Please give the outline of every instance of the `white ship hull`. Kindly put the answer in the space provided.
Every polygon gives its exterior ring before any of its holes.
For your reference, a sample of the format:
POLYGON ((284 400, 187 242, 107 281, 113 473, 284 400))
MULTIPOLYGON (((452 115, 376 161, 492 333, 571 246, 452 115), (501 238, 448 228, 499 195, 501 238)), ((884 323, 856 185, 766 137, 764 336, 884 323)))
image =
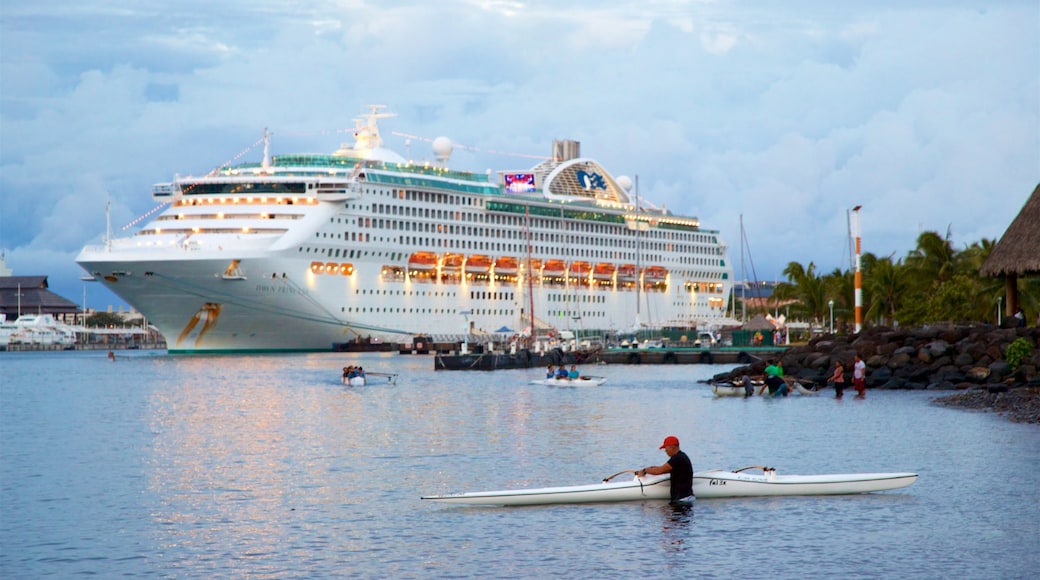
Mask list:
POLYGON ((535 188, 525 193, 490 182, 487 176, 410 165, 377 146, 378 133, 371 117, 355 147, 329 155, 288 156, 256 164, 231 168, 154 187, 153 197, 170 205, 134 235, 83 248, 77 261, 89 274, 147 317, 163 334, 171 351, 320 351, 360 337, 399 341, 426 334, 437 340, 456 340, 467 334, 524 332, 533 325, 538 330, 628 331, 638 319, 659 325, 691 327, 719 321, 726 311, 733 276, 718 232, 701 229, 697 221, 660 210, 636 209, 621 184, 589 159, 550 160, 522 174, 535 188), (562 276, 554 269, 575 262, 601 265, 597 270, 562 276))

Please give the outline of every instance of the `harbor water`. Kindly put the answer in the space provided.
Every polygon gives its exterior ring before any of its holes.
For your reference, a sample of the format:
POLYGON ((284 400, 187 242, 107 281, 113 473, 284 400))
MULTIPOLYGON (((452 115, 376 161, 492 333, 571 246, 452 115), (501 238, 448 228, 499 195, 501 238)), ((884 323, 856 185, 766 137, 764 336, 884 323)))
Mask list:
POLYGON ((159 577, 562 578, 649 576, 676 578, 1032 578, 1040 563, 1040 428, 1012 423, 995 414, 945 408, 930 402, 942 393, 870 391, 865 399, 793 395, 787 398, 715 398, 701 380, 728 368, 708 365, 607 365, 580 369, 609 379, 597 388, 558 388, 530 384, 541 369, 434 373, 432 357, 385 353, 248 356, 171 356, 162 351, 120 351, 113 362, 102 352, 0 353, 0 578, 155 576, 159 577), (593 483, 621 470, 663 463, 667 455, 657 449, 665 435, 677 435, 697 469, 769 465, 786 474, 911 471, 921 476, 910 488, 869 495, 698 500, 690 509, 676 509, 663 502, 484 508, 448 506, 418 499, 427 494, 593 483), (395 384, 375 375, 365 387, 342 386, 339 369, 350 364, 397 375, 395 384))

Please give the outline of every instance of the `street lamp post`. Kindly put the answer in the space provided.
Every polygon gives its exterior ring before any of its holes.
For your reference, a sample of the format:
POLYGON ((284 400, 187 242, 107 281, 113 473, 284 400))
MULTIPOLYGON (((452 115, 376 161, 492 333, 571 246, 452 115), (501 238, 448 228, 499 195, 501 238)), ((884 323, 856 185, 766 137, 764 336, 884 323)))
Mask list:
POLYGON ((830 333, 834 335, 834 318, 833 313, 834 301, 830 300, 828 303, 830 311, 830 333))

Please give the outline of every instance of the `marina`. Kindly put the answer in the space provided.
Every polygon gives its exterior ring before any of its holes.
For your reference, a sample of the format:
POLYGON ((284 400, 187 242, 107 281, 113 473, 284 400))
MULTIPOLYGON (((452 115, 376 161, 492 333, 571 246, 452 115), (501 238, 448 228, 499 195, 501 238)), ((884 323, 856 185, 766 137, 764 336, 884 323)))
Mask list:
POLYGON ((654 204, 639 192, 638 179, 614 174, 582 152, 580 142, 553 140, 550 154, 532 167, 482 172, 461 171, 450 165, 453 143, 443 136, 432 141, 432 160, 408 160, 385 145, 378 123, 393 116, 375 105, 355 122, 355 141, 327 154, 272 154, 270 135, 265 132, 261 160, 220 166, 203 175, 181 177, 152 187, 152 197, 161 206, 132 233, 118 238, 107 232, 100 244, 86 245, 76 259, 89 278, 106 287, 148 318, 161 332, 171 353, 327 351, 365 339, 397 344, 415 335, 441 335, 443 342, 460 342, 467 335, 505 330, 519 335, 529 349, 538 340, 566 331, 604 335, 614 332, 650 333, 662 328, 710 329, 734 324, 727 315, 734 281, 726 243, 718 230, 654 204))

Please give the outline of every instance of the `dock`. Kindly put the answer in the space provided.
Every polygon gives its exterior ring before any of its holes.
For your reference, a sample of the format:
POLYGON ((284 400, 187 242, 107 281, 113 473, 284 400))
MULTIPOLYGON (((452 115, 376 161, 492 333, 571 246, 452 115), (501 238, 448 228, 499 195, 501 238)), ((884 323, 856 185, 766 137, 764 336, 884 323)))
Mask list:
POLYGON ((613 348, 600 351, 597 355, 600 362, 607 364, 729 364, 736 365, 749 364, 779 356, 787 349, 775 347, 719 347, 710 349, 698 348, 613 348))
POLYGON ((524 349, 514 353, 477 352, 464 354, 456 352, 437 352, 435 359, 435 370, 490 370, 543 367, 549 364, 557 365, 620 364, 636 365, 647 364, 720 364, 737 365, 750 364, 780 356, 787 349, 775 347, 720 347, 715 349, 690 348, 615 348, 586 351, 564 351, 558 348, 548 352, 531 352, 524 349))

